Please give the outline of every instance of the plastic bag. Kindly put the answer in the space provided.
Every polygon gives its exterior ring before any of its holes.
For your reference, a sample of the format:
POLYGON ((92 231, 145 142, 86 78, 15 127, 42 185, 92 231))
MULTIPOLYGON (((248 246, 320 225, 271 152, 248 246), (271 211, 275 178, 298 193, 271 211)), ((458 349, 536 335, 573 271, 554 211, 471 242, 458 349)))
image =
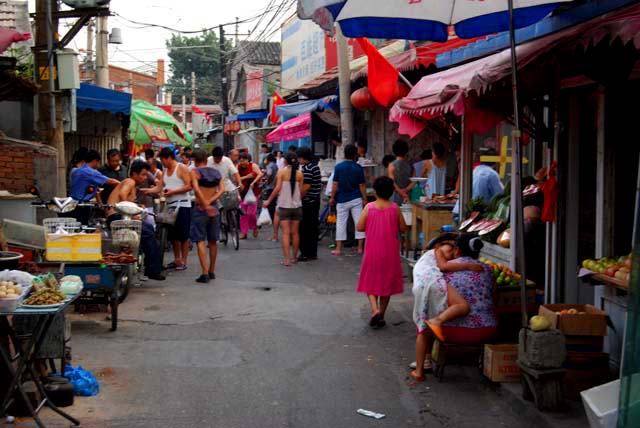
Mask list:
POLYGON ((31 286, 33 282, 34 276, 26 272, 15 270, 5 270, 0 272, 0 281, 10 281, 22 286, 23 287, 27 287, 31 286))
POLYGON ((247 193, 244 199, 244 203, 248 205, 253 205, 257 204, 257 199, 253 191, 250 189, 247 193))
POLYGON ((100 389, 99 383, 93 374, 79 366, 76 368, 70 366, 65 367, 64 377, 68 379, 72 384, 74 388, 74 395, 79 396, 94 396, 98 394, 100 389))
POLYGON ((272 220, 268 210, 269 209, 263 208, 261 212, 257 222, 258 226, 263 226, 270 225, 272 224, 272 220))

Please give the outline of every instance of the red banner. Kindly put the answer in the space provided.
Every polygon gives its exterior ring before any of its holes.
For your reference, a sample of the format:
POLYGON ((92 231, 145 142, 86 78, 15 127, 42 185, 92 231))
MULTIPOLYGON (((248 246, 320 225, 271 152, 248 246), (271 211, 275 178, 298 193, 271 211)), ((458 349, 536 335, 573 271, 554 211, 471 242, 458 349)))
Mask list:
POLYGON ((246 90, 246 104, 245 109, 246 111, 261 110, 263 107, 263 69, 257 69, 247 73, 246 90))
MULTIPOLYGON (((335 37, 332 37, 328 35, 325 35, 325 69, 326 71, 330 70, 334 68, 338 65, 337 56, 337 45, 335 37)), ((364 55, 365 53, 355 39, 348 39, 348 45, 349 59, 350 61, 354 59, 358 58, 364 55)))

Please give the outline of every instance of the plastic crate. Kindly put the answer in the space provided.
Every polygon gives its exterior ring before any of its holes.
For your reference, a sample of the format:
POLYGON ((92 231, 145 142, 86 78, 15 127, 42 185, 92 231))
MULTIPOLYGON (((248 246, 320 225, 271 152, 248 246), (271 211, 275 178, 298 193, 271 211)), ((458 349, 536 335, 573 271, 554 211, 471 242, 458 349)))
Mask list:
POLYGON ((49 261, 99 261, 102 257, 102 238, 100 233, 93 234, 74 234, 66 235, 48 234, 46 242, 46 259, 49 261))
POLYGON ((43 220, 43 225, 45 236, 51 234, 56 234, 59 228, 62 228, 66 231, 70 233, 78 232, 82 224, 74 218, 49 218, 43 220))

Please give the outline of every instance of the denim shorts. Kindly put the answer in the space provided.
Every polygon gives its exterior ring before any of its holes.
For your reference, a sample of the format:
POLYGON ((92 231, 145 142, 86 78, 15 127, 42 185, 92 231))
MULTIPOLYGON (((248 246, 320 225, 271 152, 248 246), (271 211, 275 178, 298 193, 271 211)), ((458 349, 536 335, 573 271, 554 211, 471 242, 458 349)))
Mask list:
POLYGON ((187 207, 180 207, 177 216, 175 224, 169 227, 168 234, 168 241, 173 242, 177 241, 180 242, 185 242, 189 240, 190 231, 191 215, 191 208, 187 207))
POLYGON ((220 216, 213 217, 209 217, 206 211, 203 211, 197 208, 192 208, 190 234, 191 242, 201 242, 205 241, 212 242, 217 242, 220 238, 220 224, 219 222, 220 216))

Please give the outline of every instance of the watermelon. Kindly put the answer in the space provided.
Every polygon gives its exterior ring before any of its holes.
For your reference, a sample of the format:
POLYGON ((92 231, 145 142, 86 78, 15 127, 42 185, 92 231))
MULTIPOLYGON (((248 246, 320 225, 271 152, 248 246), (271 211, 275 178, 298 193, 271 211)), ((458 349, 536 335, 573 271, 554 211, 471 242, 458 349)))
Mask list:
POLYGON ((459 228, 460 231, 464 231, 473 224, 474 221, 480 217, 480 212, 476 211, 471 213, 471 214, 467 219, 462 222, 459 228))

